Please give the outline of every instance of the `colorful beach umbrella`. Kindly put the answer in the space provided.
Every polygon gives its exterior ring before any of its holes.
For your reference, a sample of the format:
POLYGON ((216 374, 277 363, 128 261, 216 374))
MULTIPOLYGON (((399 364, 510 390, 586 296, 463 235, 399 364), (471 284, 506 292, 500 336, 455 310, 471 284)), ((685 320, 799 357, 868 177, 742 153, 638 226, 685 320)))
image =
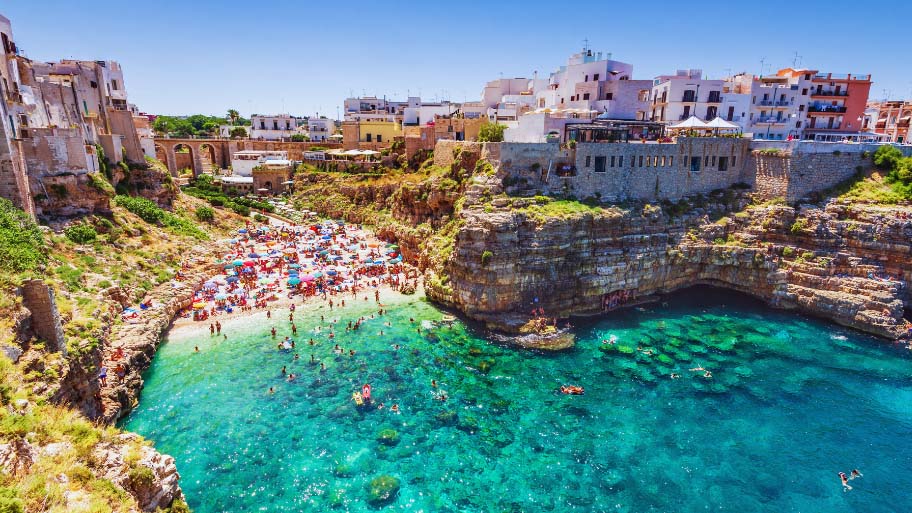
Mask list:
POLYGON ((296 277, 293 277, 288 280, 288 284, 294 286, 295 286, 301 283, 301 279, 296 277))

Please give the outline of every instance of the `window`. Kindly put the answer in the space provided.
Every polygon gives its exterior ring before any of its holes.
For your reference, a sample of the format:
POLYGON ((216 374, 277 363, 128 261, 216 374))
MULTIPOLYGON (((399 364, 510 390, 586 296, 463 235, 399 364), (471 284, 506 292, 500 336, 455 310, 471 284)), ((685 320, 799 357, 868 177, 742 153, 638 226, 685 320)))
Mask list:
POLYGON ((273 130, 277 130, 279 129, 277 120, 273 120, 273 130))
POLYGON ((805 105, 801 104, 803 105, 799 105, 799 112, 803 112, 805 107, 805 105))
POLYGON ((808 94, 808 90, 807 88, 803 88, 802 91, 802 95, 806 96, 808 94))
POLYGON ((710 166, 710 158, 709 156, 705 156, 704 159, 704 168, 709 168, 710 166))
POLYGON ((610 165, 610 167, 614 168, 615 166, 616 160, 616 156, 611 156, 610 165))
POLYGON ((372 142, 372 135, 371 133, 367 133, 366 136, 366 142, 372 142))
POLYGON ((561 98, 561 99, 560 103, 563 104, 564 104, 564 98, 561 98))
POLYGON ((591 165, 591 156, 587 155, 585 158, 585 167, 590 167, 591 165))
POLYGON ((594 74, 593 77, 593 81, 597 81, 599 80, 599 76, 601 75, 597 74, 594 74))
POLYGON ((264 129, 265 131, 265 121, 261 120, 260 123, 260 129, 264 129))
POLYGON ((112 78, 112 89, 114 90, 118 90, 118 85, 117 80, 113 80, 112 78))
POLYGON ((673 166, 673 161, 674 157, 673 156, 669 156, 668 159, 668 165, 669 167, 673 166))
POLYGON ((719 157, 718 164, 718 169, 721 171, 726 171, 728 168, 728 158, 726 157, 719 157))
POLYGON ((731 166, 734 168, 736 165, 736 156, 732 156, 731 159, 731 166))
POLYGON ((694 90, 685 90, 683 96, 683 100, 681 101, 688 102, 694 102, 695 100, 695 96, 696 94, 694 90))
POLYGON ((376 138, 376 142, 381 143, 382 141, 382 135, 380 134, 378 134, 376 138))
POLYGON ((590 75, 585 75, 584 80, 584 82, 588 82, 589 76, 590 75))
POLYGON ((623 167, 624 163, 624 156, 619 156, 618 159, 618 167, 623 167))
POLYGON ((638 161, 638 167, 642 168, 644 164, 644 157, 641 155, 640 154, 638 161))
POLYGON ((697 156, 695 156, 690 158, 690 170, 696 172, 700 171, 701 165, 701 158, 697 156))
POLYGON ((712 166, 715 167, 717 162, 716 157, 717 156, 712 156, 711 161, 712 166))
POLYGON ((583 95, 583 99, 585 100, 589 100, 590 98, 590 93, 584 93, 583 95))
POLYGON ((595 167, 594 172, 606 172, 606 162, 607 158, 604 156, 595 156, 595 167))
POLYGON ((709 96, 708 102, 713 103, 717 103, 721 102, 720 91, 710 91, 709 96))
POLYGON ((607 92, 605 96, 605 99, 608 100, 612 100, 613 98, 613 93, 611 92, 607 92))
POLYGON ((804 77, 805 80, 810 80, 810 74, 805 74, 804 77))
POLYGON ((90 86, 97 89, 98 87, 98 85, 96 81, 90 81, 90 86))
POLYGON ((802 123, 803 122, 800 121, 796 122, 796 128, 801 128, 802 123))

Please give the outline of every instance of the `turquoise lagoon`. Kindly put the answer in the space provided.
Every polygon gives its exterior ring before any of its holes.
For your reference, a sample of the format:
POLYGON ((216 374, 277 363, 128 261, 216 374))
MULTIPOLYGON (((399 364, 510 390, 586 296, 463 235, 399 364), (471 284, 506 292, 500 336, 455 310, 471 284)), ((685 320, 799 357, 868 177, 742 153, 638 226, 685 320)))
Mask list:
POLYGON ((912 356, 907 349, 795 313, 773 311, 749 299, 717 290, 696 288, 674 295, 668 302, 576 323, 577 347, 564 353, 544 354, 499 345, 483 331, 461 323, 418 326, 445 315, 421 297, 396 296, 388 301, 389 314, 367 321, 357 333, 337 329, 335 342, 358 351, 354 357, 335 355, 319 316, 339 320, 338 326, 374 310, 373 300, 330 311, 324 304, 297 310, 299 362, 277 349, 268 329, 276 325, 281 340, 288 332, 287 312, 267 321, 264 314, 225 323, 228 341, 201 334, 168 337, 149 370, 139 407, 122 425, 155 441, 158 450, 175 457, 189 503, 196 513, 321 511, 528 512, 898 512, 912 509, 912 356), (375 402, 383 401, 388 408, 359 411, 349 398, 364 383, 372 383, 375 402), (381 475, 398 479, 398 493, 371 503, 370 482, 381 475), (854 489, 843 493, 836 472, 859 468, 865 477, 850 482, 854 489), (562 383, 585 386, 584 396, 566 396, 556 391, 562 383), (431 379, 449 394, 446 401, 434 400, 431 379), (279 373, 283 365, 301 377, 289 384, 279 373), (602 341, 613 334, 619 342, 607 351, 602 341), (311 353, 328 368, 323 372, 309 362, 311 353), (712 379, 687 369, 709 368, 712 379), (401 415, 388 410, 398 402, 401 415))

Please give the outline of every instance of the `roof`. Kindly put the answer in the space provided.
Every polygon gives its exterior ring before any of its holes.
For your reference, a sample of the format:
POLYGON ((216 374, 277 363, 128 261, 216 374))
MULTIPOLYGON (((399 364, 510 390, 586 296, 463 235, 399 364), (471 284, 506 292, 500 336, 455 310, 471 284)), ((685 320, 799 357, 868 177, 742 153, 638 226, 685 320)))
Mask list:
POLYGON ((223 183, 236 184, 253 184, 253 176, 224 176, 220 178, 223 183))

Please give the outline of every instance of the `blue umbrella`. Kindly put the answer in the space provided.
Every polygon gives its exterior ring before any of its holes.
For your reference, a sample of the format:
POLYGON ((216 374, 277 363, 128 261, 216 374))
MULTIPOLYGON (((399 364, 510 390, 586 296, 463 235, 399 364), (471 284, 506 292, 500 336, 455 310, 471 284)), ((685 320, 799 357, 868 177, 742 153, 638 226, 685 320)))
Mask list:
POLYGON ((224 293, 219 293, 214 296, 216 300, 223 300, 227 299, 228 295, 224 293))
POLYGON ((234 283, 240 280, 239 279, 239 278, 235 276, 232 276, 227 278, 227 283, 234 283))
POLYGON ((240 229, 239 228, 238 233, 243 234, 247 233, 247 229, 240 229))
POLYGON ((343 257, 341 256, 336 256, 332 259, 335 260, 343 260, 343 257))
POLYGON ((294 286, 300 284, 301 282, 300 278, 294 277, 290 278, 287 283, 290 285, 294 286))
POLYGON ((321 237, 323 238, 321 239, 326 240, 331 240, 332 237, 329 235, 325 235, 321 237))
POLYGON ((288 267, 292 269, 297 269, 301 267, 301 265, 296 263, 292 263, 291 265, 290 263, 288 267))
POLYGON ((252 252, 248 254, 249 259, 250 258, 260 258, 260 255, 254 252, 252 252))
POLYGON ((290 269, 292 270, 289 270, 289 276, 295 276, 299 275, 299 271, 294 269, 290 269))
POLYGON ((333 270, 328 270, 326 274, 330 276, 334 276, 338 273, 337 272, 333 270))
POLYGON ((323 273, 318 271, 313 273, 312 274, 313 277, 318 278, 323 276, 323 273))
POLYGON ((244 262, 243 260, 239 259, 233 261, 233 265, 237 267, 243 266, 244 262))

